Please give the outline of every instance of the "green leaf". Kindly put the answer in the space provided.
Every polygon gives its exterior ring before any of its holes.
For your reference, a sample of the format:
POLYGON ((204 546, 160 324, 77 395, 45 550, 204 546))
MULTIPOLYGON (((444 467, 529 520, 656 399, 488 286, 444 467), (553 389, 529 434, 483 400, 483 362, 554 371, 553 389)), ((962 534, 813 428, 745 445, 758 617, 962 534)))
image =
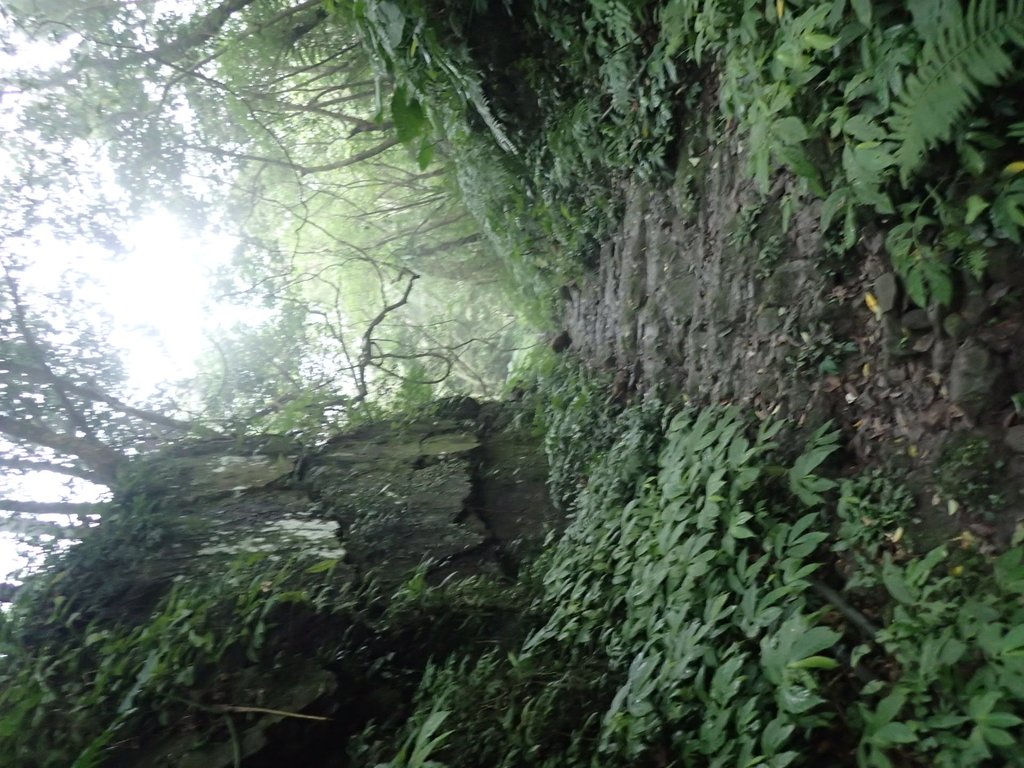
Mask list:
POLYGON ((916 742, 918 738, 916 731, 916 724, 897 722, 889 722, 876 731, 870 738, 873 743, 879 746, 888 746, 898 744, 908 744, 916 742))
POLYGON ((1017 741, 1011 734, 1004 730, 982 726, 978 729, 986 741, 995 746, 1008 747, 1016 745, 1017 741))
POLYGON ((417 157, 417 163, 420 170, 426 170, 433 160, 434 154, 434 143, 424 140, 421 144, 417 157))
POLYGON ((993 712, 987 716, 984 720, 985 725, 1000 728, 1009 728, 1021 724, 1024 720, 1017 716, 1010 713, 1002 712, 993 712))
POLYGON ((848 119, 843 125, 843 131, 855 139, 859 142, 876 142, 885 140, 888 137, 886 131, 882 128, 867 115, 863 114, 856 114, 848 119))
POLYGON ((842 637, 841 633, 830 630, 824 627, 813 627, 800 635, 793 644, 791 654, 792 658, 802 659, 810 655, 832 647, 842 637))
POLYGON ((934 258, 924 258, 920 264, 928 283, 929 295, 944 306, 950 306, 953 296, 953 284, 950 266, 934 258))
POLYGON ((883 563, 881 575, 883 584, 895 600, 906 605, 912 605, 916 603, 916 599, 910 591, 903 574, 901 570, 891 562, 891 558, 887 556, 883 563))
POLYGON ((765 726, 761 738, 762 747, 768 755, 772 755, 776 753, 785 746, 786 741, 795 729, 795 726, 781 716, 777 716, 765 726))
POLYGON ((983 720, 992 710, 1002 696, 1001 691, 989 691, 984 693, 973 696, 969 701, 967 709, 968 713, 974 720, 979 721, 983 720))
POLYGON ((401 44, 406 21, 405 15, 397 4, 388 0, 380 0, 376 5, 387 41, 392 51, 401 44))
POLYGON ((894 135, 900 144, 897 153, 901 181, 906 185, 912 173, 920 167, 927 151, 938 143, 949 139, 955 126, 982 96, 982 86, 995 86, 1014 72, 1014 57, 1005 49, 1024 45, 1024 2, 1017 0, 975 0, 966 6, 966 13, 948 13, 938 24, 925 27, 925 41, 913 72, 907 76, 890 122, 894 135))
POLYGON ((965 219, 965 224, 972 224, 978 217, 982 213, 989 207, 989 203, 977 195, 971 195, 967 201, 967 209, 965 219))
POLYGON ((792 662, 787 665, 789 669, 833 669, 839 666, 838 662, 832 658, 821 656, 811 656, 801 660, 792 662))
POLYGON ((772 130, 775 136, 785 143, 790 144, 794 144, 807 140, 809 133, 801 120, 794 116, 789 116, 776 121, 773 125, 772 130))
POLYGON ((822 184, 819 172, 802 146, 796 145, 783 146, 778 149, 778 155, 797 176, 807 181, 809 189, 816 195, 820 197, 825 196, 825 190, 822 184))
POLYGON ((834 47, 838 42, 837 38, 827 35, 819 33, 806 33, 803 37, 804 42, 810 47, 818 51, 828 50, 834 47))
POLYGON ((407 143, 417 138, 424 133, 426 126, 426 116, 421 104, 403 87, 399 86, 395 90, 391 104, 392 117, 394 121, 397 137, 401 143, 407 143))
POLYGON ((872 7, 871 0, 852 0, 852 7, 860 23, 867 27, 871 25, 872 13, 872 7))
POLYGON ((1000 653, 1005 654, 1017 651, 1024 647, 1024 624, 1014 626, 1001 640, 1000 645, 1000 653))
POLYGON ((313 565, 306 569, 306 573, 313 574, 322 573, 332 571, 337 565, 339 561, 338 559, 327 559, 313 565))
POLYGON ((874 722, 886 723, 893 720, 902 708, 906 700, 906 692, 901 689, 897 689, 880 701, 871 720, 874 722))
POLYGON ((923 270, 917 265, 913 265, 902 274, 907 292, 910 297, 918 307, 927 307, 929 303, 928 298, 928 291, 925 283, 923 270))

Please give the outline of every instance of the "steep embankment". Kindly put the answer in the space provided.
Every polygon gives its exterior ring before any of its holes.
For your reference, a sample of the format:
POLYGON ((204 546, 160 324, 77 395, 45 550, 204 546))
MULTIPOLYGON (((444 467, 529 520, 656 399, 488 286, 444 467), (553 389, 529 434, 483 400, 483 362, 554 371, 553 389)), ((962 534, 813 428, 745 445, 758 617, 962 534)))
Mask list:
POLYGON ((659 188, 635 179, 624 186, 625 213, 613 236, 601 246, 597 266, 590 274, 567 287, 564 322, 575 352, 591 366, 613 371, 616 396, 663 386, 697 403, 736 402, 813 427, 830 418, 842 426, 849 473, 868 466, 895 465, 906 469, 919 498, 922 544, 965 529, 1000 548, 1006 546, 1024 513, 1020 491, 1024 477, 1024 427, 1017 424, 1011 395, 1024 390, 1024 274, 1013 267, 1020 257, 1007 247, 991 251, 989 274, 983 281, 963 280, 950 307, 917 308, 904 294, 884 246, 883 222, 863 226, 855 248, 841 257, 820 224, 821 202, 798 198, 794 176, 778 172, 767 196, 757 192, 740 142, 730 133, 714 142, 708 129, 685 143, 673 185, 659 188))

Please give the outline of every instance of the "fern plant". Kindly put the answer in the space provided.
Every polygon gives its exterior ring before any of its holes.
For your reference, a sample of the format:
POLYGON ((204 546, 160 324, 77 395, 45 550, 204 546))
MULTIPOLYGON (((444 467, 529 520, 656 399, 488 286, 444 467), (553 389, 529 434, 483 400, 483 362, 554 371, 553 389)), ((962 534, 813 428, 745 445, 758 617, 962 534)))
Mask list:
POLYGON ((927 150, 950 137, 953 128, 980 96, 980 87, 998 85, 1013 69, 1013 59, 1006 49, 1010 44, 1024 48, 1024 0, 973 0, 962 15, 957 4, 948 4, 950 9, 932 37, 926 39, 914 73, 907 77, 903 94, 894 107, 894 114, 890 122, 894 137, 899 143, 896 157, 902 181, 905 185, 910 176, 920 165, 927 150))

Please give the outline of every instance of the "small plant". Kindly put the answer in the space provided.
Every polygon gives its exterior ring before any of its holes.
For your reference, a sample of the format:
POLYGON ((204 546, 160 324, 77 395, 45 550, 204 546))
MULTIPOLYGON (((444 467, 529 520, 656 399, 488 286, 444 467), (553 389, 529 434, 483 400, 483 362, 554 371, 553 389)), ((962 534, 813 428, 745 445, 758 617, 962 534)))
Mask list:
MULTIPOLYGON (((293 586, 294 567, 248 555, 238 560, 222 580, 197 579, 173 587, 148 620, 134 626, 129 615, 114 623, 95 621, 84 627, 80 636, 68 632, 82 619, 67 600, 54 599, 49 617, 30 609, 0 618, 0 643, 5 651, 0 667, 0 752, 20 766, 97 765, 106 758, 108 745, 143 727, 144 713, 161 713, 162 718, 206 711, 203 704, 192 699, 199 682, 212 675, 226 657, 236 655, 254 661, 262 655, 277 609, 290 604, 309 604, 310 594, 293 586), (57 700, 73 702, 73 706, 43 706, 57 700)), ((213 733, 223 726, 219 717, 207 724, 213 733)), ((60 578, 47 580, 56 587, 60 578)))
POLYGON ((1024 392, 1018 392, 1011 396, 1011 402, 1015 412, 1019 418, 1024 418, 1024 392))
POLYGON ((977 513, 992 514, 1004 505, 1004 498, 998 488, 1005 462, 987 438, 976 435, 958 434, 950 437, 944 446, 938 460, 935 471, 936 491, 940 498, 953 510, 963 507, 977 513))
POLYGON ((376 768, 445 768, 443 763, 430 759, 431 755, 443 745, 451 732, 445 732, 435 735, 450 713, 445 711, 433 711, 428 715, 420 726, 409 738, 394 758, 384 763, 378 763, 376 768))
POLYGON ((841 483, 836 512, 839 521, 832 550, 849 559, 846 589, 877 585, 879 568, 884 555, 895 553, 905 535, 907 525, 911 522, 915 504, 913 497, 904 487, 879 470, 872 470, 841 483))
POLYGON ((817 323, 799 332, 800 343, 787 358, 787 362, 794 370, 811 371, 821 375, 837 374, 844 359, 849 355, 857 351, 857 346, 853 341, 837 339, 828 323, 817 323))

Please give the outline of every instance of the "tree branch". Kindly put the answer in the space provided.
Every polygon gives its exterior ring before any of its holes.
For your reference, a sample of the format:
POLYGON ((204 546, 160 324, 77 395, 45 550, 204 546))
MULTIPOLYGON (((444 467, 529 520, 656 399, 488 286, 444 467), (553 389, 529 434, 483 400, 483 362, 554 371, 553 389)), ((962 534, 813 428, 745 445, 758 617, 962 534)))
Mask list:
POLYGON ((368 393, 366 381, 366 369, 372 364, 374 342, 372 336, 373 332, 386 318, 392 312, 403 306, 407 303, 415 282, 419 278, 419 274, 411 273, 409 281, 400 299, 390 304, 384 306, 382 310, 371 320, 362 338, 362 349, 356 371, 358 398, 360 402, 365 399, 368 393))
POLYGON ((215 37, 234 14, 255 3, 257 0, 227 0, 212 9, 201 18, 192 30, 176 38, 153 49, 141 52, 141 56, 146 58, 163 59, 167 58, 176 59, 188 51, 196 49, 205 44, 215 37))
MULTIPOLYGON (((193 422, 176 419, 150 410, 134 407, 107 393, 94 384, 77 384, 60 379, 62 385, 66 391, 71 392, 94 402, 102 402, 114 409, 145 422, 179 430, 189 430, 193 428, 193 422)), ((53 383, 52 378, 55 374, 41 368, 20 363, 6 361, 0 364, 0 372, 7 371, 24 375, 38 383, 53 383)))
POLYGON ((40 371, 44 380, 53 387, 63 410, 72 428, 72 432, 79 431, 89 439, 95 440, 95 434, 89 426, 84 414, 71 402, 63 379, 53 372, 47 361, 47 355, 30 326, 18 286, 5 263, 4 268, 4 276, 12 303, 12 315, 19 333, 40 371))
POLYGON ((103 484, 103 480, 90 470, 84 467, 69 466, 48 461, 34 461, 30 459, 21 459, 0 457, 0 469, 7 469, 17 472, 31 472, 46 471, 80 478, 91 482, 103 484))
POLYGON ((63 525, 59 523, 39 520, 29 516, 24 517, 16 517, 0 518, 0 531, 9 534, 13 534, 23 537, 31 537, 52 536, 59 539, 79 539, 91 529, 84 525, 75 526, 63 525))
POLYGON ((29 515, 52 514, 62 514, 74 516, 88 515, 97 513, 98 509, 104 507, 108 503, 52 502, 43 502, 0 498, 0 510, 10 512, 22 513, 29 515))
POLYGON ((23 420, 18 420, 0 414, 0 432, 20 441, 42 446, 63 454, 77 456, 89 471, 93 472, 99 482, 109 485, 115 481, 118 469, 127 461, 125 457, 100 442, 58 433, 48 428, 23 420))
POLYGON ((315 166, 307 166, 286 160, 223 149, 218 147, 201 146, 193 144, 183 144, 185 148, 219 157, 256 162, 285 168, 295 171, 299 176, 303 176, 336 170, 350 166, 374 157, 399 144, 399 140, 395 138, 390 138, 368 149, 337 162, 315 166))

